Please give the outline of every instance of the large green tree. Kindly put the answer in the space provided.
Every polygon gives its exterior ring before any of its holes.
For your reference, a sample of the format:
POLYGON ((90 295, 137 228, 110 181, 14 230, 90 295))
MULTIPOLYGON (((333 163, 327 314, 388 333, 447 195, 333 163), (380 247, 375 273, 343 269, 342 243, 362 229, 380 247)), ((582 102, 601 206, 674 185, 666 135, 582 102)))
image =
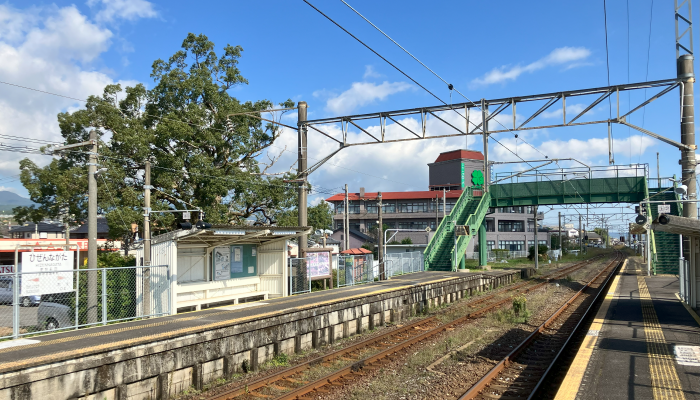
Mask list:
MULTIPOLYGON (((281 133, 277 126, 240 113, 271 109, 276 105, 267 100, 242 102, 232 96, 232 88, 248 83, 237 66, 243 49, 239 46, 226 45, 221 56, 217 55, 214 44, 205 36, 190 33, 182 44, 182 48, 167 60, 155 60, 151 75, 155 83, 151 90, 140 84, 122 89, 121 85, 108 85, 101 96, 91 96, 82 110, 58 114, 60 130, 66 144, 88 141, 89 132, 94 129, 100 138, 99 165, 108 169, 98 176, 98 204, 101 212, 106 214, 113 238, 126 239, 131 238, 131 223, 141 224, 143 211, 143 169, 145 161, 151 161, 152 210, 177 210, 197 208, 204 210, 208 222, 238 224, 251 219, 257 224, 274 224, 278 215, 294 206, 297 191, 283 180, 295 178, 293 173, 272 166, 279 160, 280 150, 269 149, 281 133)), ((40 167, 28 159, 20 161, 21 180, 37 207, 19 207, 14 210, 19 221, 38 220, 68 215, 75 220, 85 217, 87 210, 87 149, 76 148, 65 152, 46 166, 40 167)), ((161 214, 153 212, 152 219, 154 233, 170 229, 180 214, 161 214)), ((295 105, 290 99, 278 105, 288 108, 295 105)))
MULTIPOLYGON (((316 229, 332 229, 332 209, 329 202, 321 201, 318 205, 307 208, 307 217, 308 225, 316 229)), ((277 224, 280 226, 298 226, 298 210, 296 207, 291 209, 285 210, 279 213, 277 224)))

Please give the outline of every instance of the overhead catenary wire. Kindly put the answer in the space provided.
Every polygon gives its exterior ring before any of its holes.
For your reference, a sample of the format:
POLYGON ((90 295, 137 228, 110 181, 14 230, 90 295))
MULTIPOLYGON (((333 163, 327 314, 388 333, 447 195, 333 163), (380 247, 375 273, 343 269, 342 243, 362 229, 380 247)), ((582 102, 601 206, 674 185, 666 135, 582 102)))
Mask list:
MULTIPOLYGON (((214 127, 195 124, 190 122, 180 120, 146 113, 141 114, 162 121, 169 121, 182 123, 194 127, 227 133, 228 131, 214 127)), ((78 101, 86 103, 87 100, 55 93, 37 89, 4 81, 0 81, 0 84, 4 84, 15 87, 50 95, 78 101)), ((353 172, 388 181, 404 185, 411 186, 411 184, 394 180, 360 171, 329 162, 324 163, 330 165, 353 172)), ((284 147, 271 144, 268 146, 282 149, 285 151, 292 152, 284 147)), ((103 105, 115 108, 119 108, 111 103, 106 102, 103 105)), ((321 161, 321 159, 308 156, 306 157, 311 160, 321 161)), ((46 144, 62 144, 64 143, 46 141, 46 144)), ((40 149, 36 149, 34 154, 43 154, 40 149)), ((5 150, 0 147, 0 151, 5 150)))
MULTIPOLYGON (((608 42, 607 19, 607 11, 606 0, 603 0, 604 18, 605 43, 606 55, 607 84, 610 87, 610 72, 609 55, 608 42)), ((610 160, 614 165, 614 149, 613 130, 612 126, 609 122, 608 125, 610 132, 610 142, 612 159, 610 160)), ((610 96, 608 96, 609 108, 609 119, 612 120, 612 108, 610 96)))
MULTIPOLYGON (((648 43, 647 54, 646 67, 645 76, 645 80, 648 80, 649 66, 650 57, 651 39, 652 28, 653 14, 653 8, 654 0, 651 0, 649 23, 648 43)), ((641 159, 642 150, 643 142, 643 136, 640 136, 638 163, 641 159)), ((642 110, 642 128, 646 127, 645 126, 645 118, 646 104, 642 110)), ((647 96, 647 90, 645 87, 644 92, 644 97, 646 102, 647 96)), ((700 179, 698 182, 700 183, 700 179)))
MULTIPOLYGON (((463 97, 475 107, 480 111, 482 111, 480 106, 468 97, 439 75, 433 70, 402 46, 382 30, 378 27, 362 14, 350 5, 344 0, 341 0, 343 3, 388 39, 400 48, 407 54, 424 67, 444 83, 446 84, 450 92, 450 107, 452 103, 451 98, 451 93, 453 90, 463 97)), ((507 130, 514 134, 517 142, 518 136, 511 129, 502 124, 497 118, 493 119, 493 120, 507 130)), ((521 139, 523 142, 539 153, 543 156, 547 157, 544 153, 528 142, 523 139, 521 139)), ((445 102, 438 98, 443 104, 447 105, 445 102)), ((470 121, 472 125, 476 126, 476 124, 470 121)), ((342 26, 341 29, 346 30, 342 26)), ((330 18, 326 16, 326 18, 330 18)), ((462 115, 458 113, 460 116, 462 115)), ((364 46, 368 47, 367 45, 364 46)))
MULTIPOLYGON (((307 0, 302 0, 319 13, 353 38, 400 72, 406 76, 412 81, 436 98, 445 105, 447 105, 447 103, 428 90, 423 86, 419 84, 412 78, 374 50, 327 15, 314 6, 307 0)), ((534 167, 530 163, 499 141, 492 136, 491 139, 522 161, 531 167, 534 167)), ((398 43, 392 39, 353 8, 349 7, 393 42, 398 45, 398 43)), ((549 157, 527 142, 523 141, 531 147, 536 150, 546 158, 549 157)), ((462 93, 458 91, 458 93, 464 97, 475 106, 477 105, 462 93)), ((498 119, 493 119, 506 129, 512 132, 509 128, 505 127, 498 119)), ((573 185, 569 182, 578 196, 583 198, 573 185)), ((440 79, 446 83, 445 80, 428 68, 432 72, 440 79)), ((453 109, 460 117, 466 119, 466 116, 461 115, 460 113, 453 109)), ((448 89, 452 90, 454 85, 448 84, 448 89)), ((399 45, 402 49, 408 53, 403 47, 399 45)), ((477 125, 473 122, 469 121, 475 126, 477 125)), ((486 120, 481 123, 485 125, 486 120)), ((340 0, 342 1, 347 5, 346 1, 340 0)), ((411 56, 417 60, 416 56, 411 56)), ((549 177, 546 178, 551 181, 549 177)), ((422 65, 426 65, 421 62, 422 65)))

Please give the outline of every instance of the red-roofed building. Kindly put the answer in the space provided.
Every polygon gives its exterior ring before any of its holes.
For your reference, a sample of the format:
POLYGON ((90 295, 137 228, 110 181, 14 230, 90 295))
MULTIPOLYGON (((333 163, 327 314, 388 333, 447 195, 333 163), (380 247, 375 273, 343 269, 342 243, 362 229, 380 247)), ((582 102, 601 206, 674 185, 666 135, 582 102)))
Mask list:
MULTIPOLYGON (((400 242, 405 238, 410 238, 413 245, 427 244, 432 233, 442 219, 445 213, 449 214, 465 187, 473 186, 472 178, 474 171, 484 172, 484 157, 481 152, 466 150, 456 150, 441 153, 433 163, 428 163, 429 173, 428 191, 394 192, 382 192, 383 212, 383 223, 391 228, 420 230, 423 232, 402 232, 396 235, 393 240, 400 242), (426 232, 429 227, 431 232, 426 232)), ((484 221, 487 231, 487 244, 490 249, 499 248, 514 251, 526 251, 527 247, 534 244, 534 220, 531 207, 508 207, 493 209, 484 221)), ((377 192, 366 192, 361 187, 359 193, 349 193, 349 226, 351 230, 369 235, 377 226, 377 192)), ((344 194, 340 193, 325 199, 334 205, 333 238, 343 243, 344 201, 344 194)), ((361 244, 356 236, 351 234, 351 247, 357 247, 361 244)), ((547 234, 538 238, 541 244, 548 243, 547 234)), ((468 251, 472 251, 476 241, 471 241, 468 251)))

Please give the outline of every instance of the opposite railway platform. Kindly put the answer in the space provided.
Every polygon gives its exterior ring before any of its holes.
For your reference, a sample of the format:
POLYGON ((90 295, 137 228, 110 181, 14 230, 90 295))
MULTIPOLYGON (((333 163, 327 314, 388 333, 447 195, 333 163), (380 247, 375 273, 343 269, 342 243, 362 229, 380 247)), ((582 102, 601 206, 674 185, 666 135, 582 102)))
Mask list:
POLYGON ((520 269, 477 272, 455 272, 427 271, 393 277, 389 280, 243 304, 221 307, 157 318, 64 332, 0 343, 0 400, 64 399, 95 400, 144 400, 167 399, 191 387, 201 389, 206 383, 235 373, 243 369, 255 369, 281 352, 289 354, 319 347, 390 322, 396 323, 427 308, 453 302, 467 295, 511 282, 521 275, 520 269))
POLYGON ((678 299, 679 281, 677 276, 667 275, 647 276, 645 264, 637 257, 631 257, 613 281, 582 343, 579 348, 563 382, 556 395, 556 400, 623 399, 700 399, 700 318, 678 299))

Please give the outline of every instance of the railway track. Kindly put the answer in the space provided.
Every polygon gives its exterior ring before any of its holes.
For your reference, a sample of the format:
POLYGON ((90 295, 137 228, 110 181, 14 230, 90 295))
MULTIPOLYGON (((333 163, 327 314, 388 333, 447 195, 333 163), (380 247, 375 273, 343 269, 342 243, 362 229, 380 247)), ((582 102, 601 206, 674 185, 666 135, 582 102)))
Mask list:
POLYGON ((331 387, 344 385, 362 376, 365 372, 379 368, 382 364, 391 360, 396 353, 412 345, 492 311, 511 301, 511 295, 518 293, 524 294, 542 287, 550 281, 560 279, 601 259, 601 255, 552 272, 546 276, 539 282, 525 281, 509 286, 505 290, 482 296, 461 306, 465 311, 465 315, 449 323, 441 323, 436 316, 421 319, 381 335, 373 337, 306 362, 282 370, 246 384, 209 397, 208 400, 225 400, 253 398, 299 399, 330 391, 331 387), (307 374, 310 370, 320 366, 333 371, 315 379, 308 378, 307 374))
POLYGON ((550 317, 497 364, 479 381, 460 397, 460 400, 484 399, 536 399, 537 393, 553 366, 563 353, 566 345, 576 333, 605 287, 624 258, 622 254, 618 252, 613 260, 550 317))

